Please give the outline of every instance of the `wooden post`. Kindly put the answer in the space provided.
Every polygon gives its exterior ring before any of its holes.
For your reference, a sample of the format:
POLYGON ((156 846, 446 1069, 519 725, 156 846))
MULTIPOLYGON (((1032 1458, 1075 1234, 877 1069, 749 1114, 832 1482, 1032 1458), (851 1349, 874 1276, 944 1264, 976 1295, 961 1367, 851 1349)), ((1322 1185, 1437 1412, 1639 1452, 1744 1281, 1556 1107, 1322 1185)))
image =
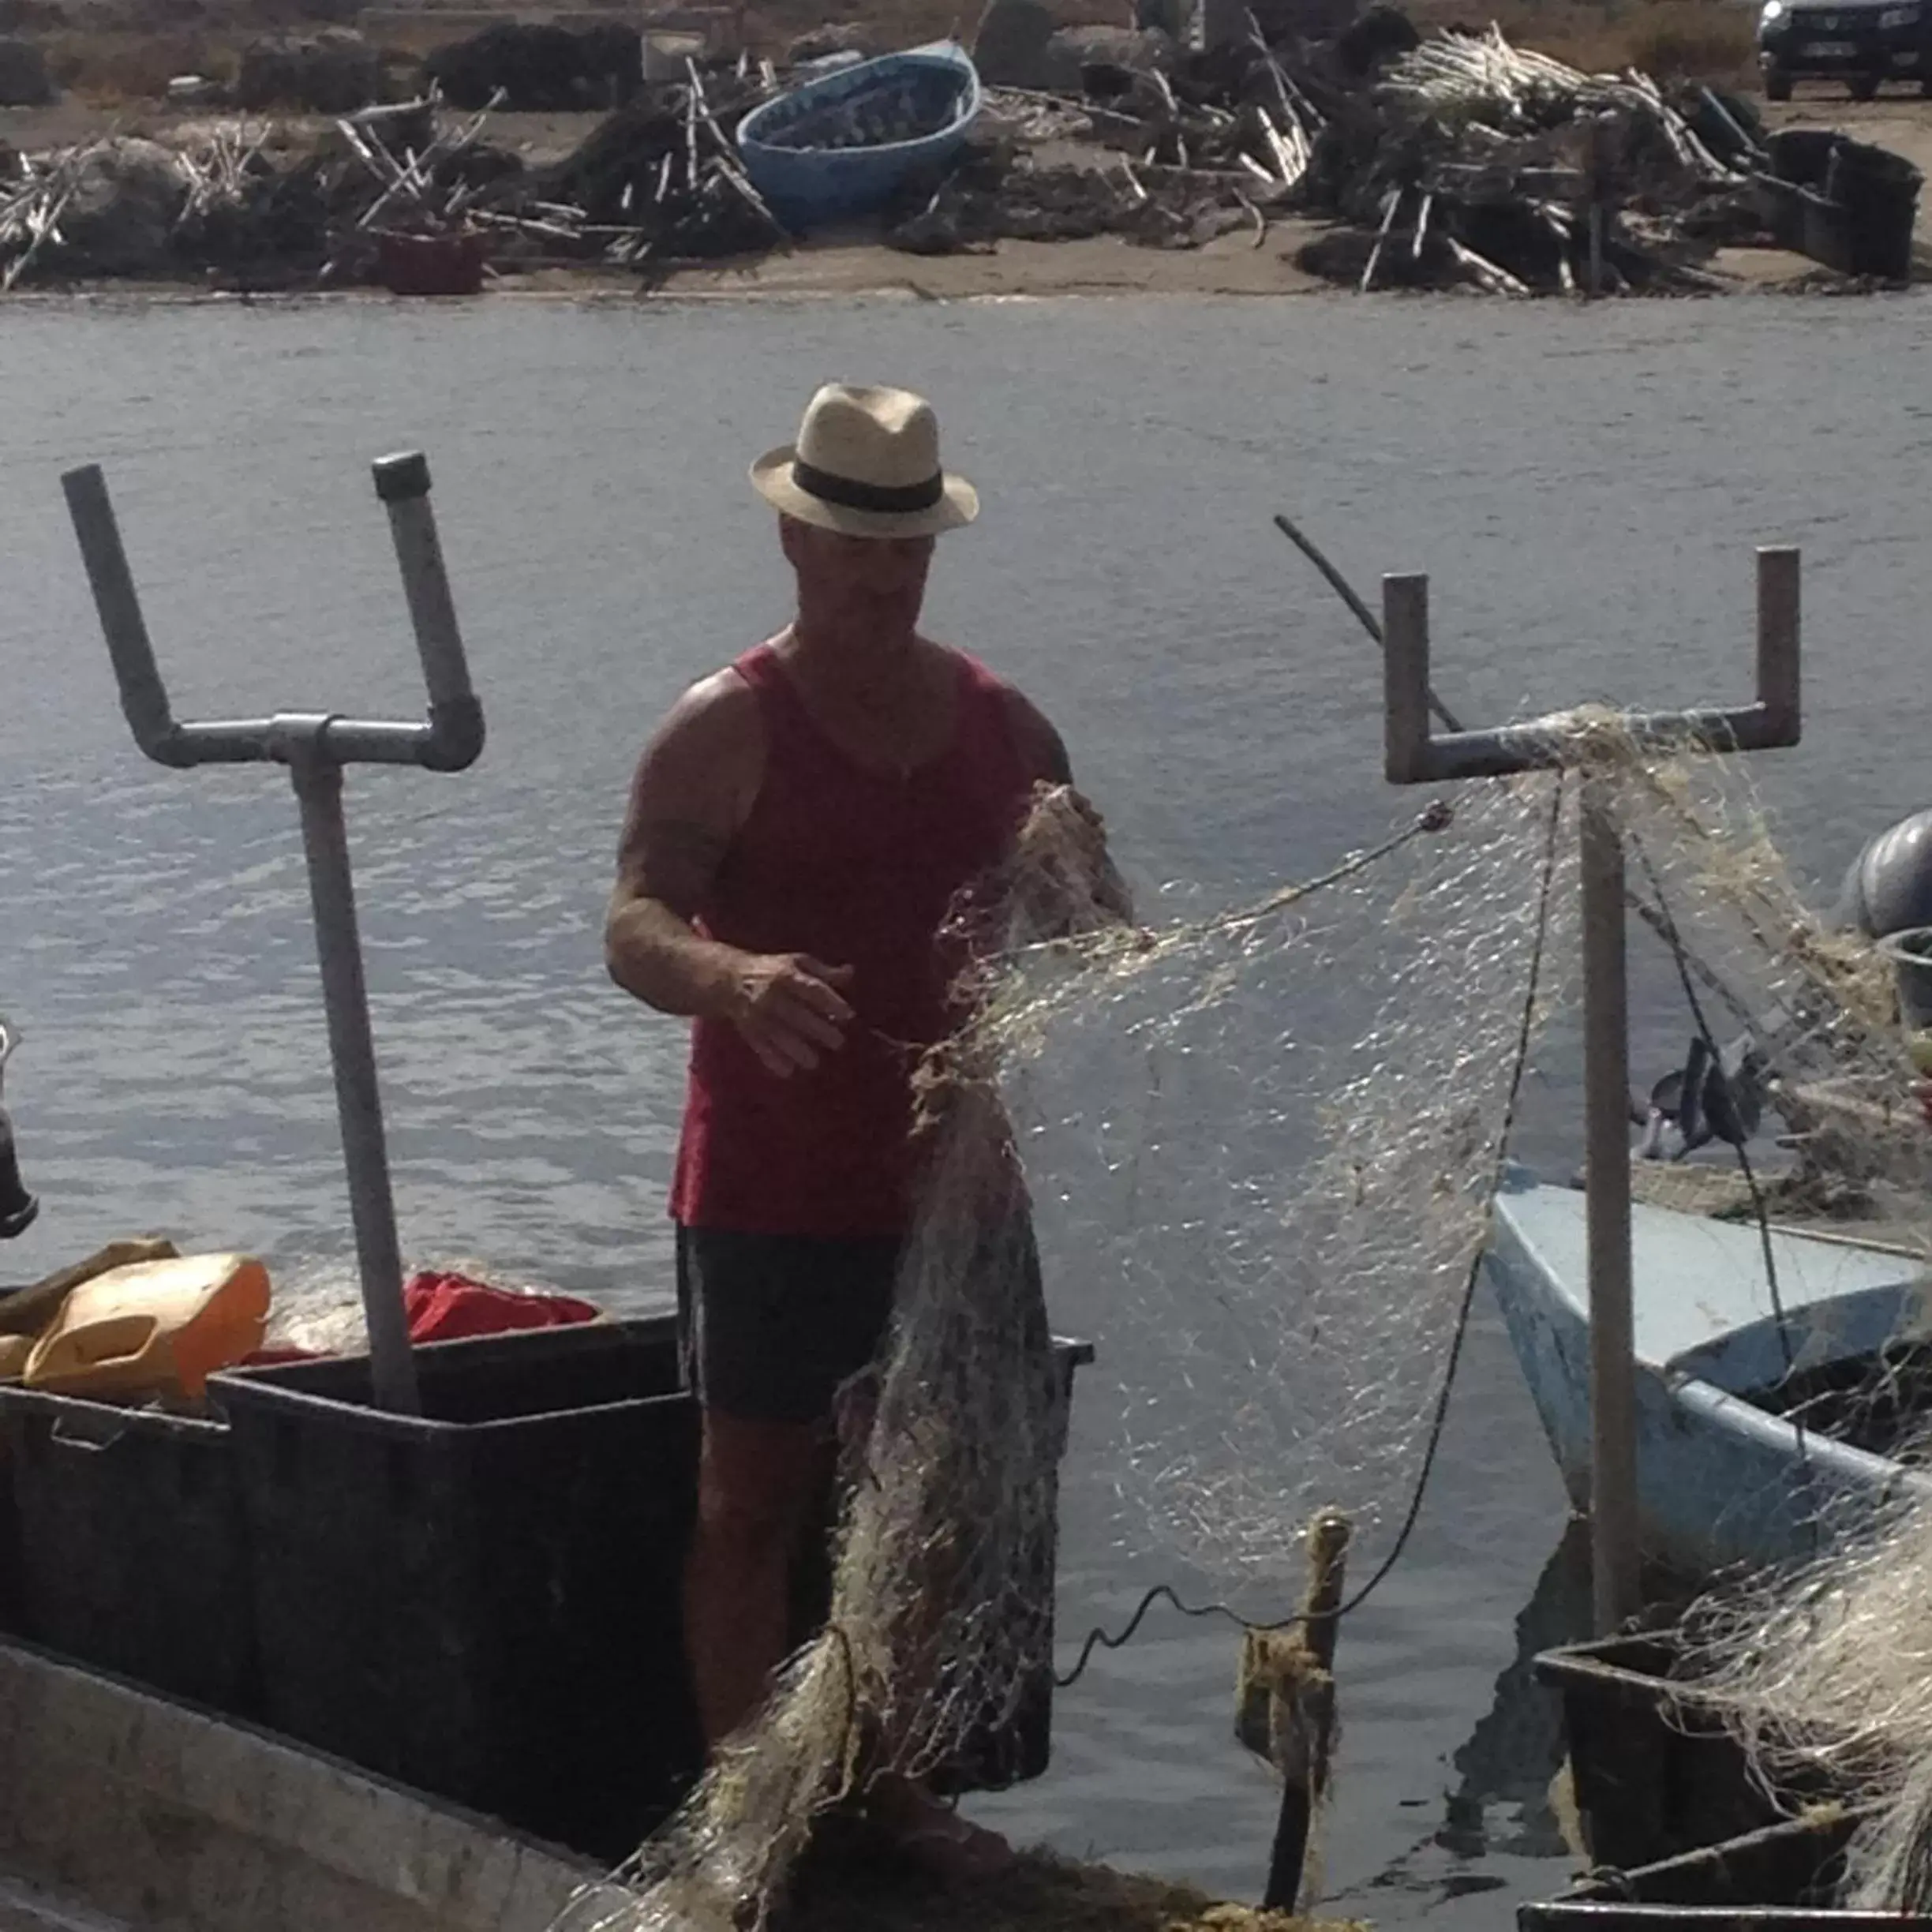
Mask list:
POLYGON ((1289 1668, 1279 1672, 1274 1698, 1275 1722, 1271 1725, 1270 1755, 1283 1776, 1283 1788, 1264 1901, 1264 1909, 1293 1912, 1301 1889, 1313 1814, 1326 1785, 1335 1709, 1332 1671, 1351 1525, 1339 1511, 1325 1510, 1316 1517, 1306 1535, 1309 1576, 1304 1604, 1301 1638, 1289 1668))
POLYGON ((1603 779, 1585 777, 1579 817, 1582 873, 1588 1281, 1590 1323, 1592 1555, 1595 1619, 1598 1635, 1608 1635, 1639 1607, 1631 1236, 1624 864, 1619 833, 1603 779))

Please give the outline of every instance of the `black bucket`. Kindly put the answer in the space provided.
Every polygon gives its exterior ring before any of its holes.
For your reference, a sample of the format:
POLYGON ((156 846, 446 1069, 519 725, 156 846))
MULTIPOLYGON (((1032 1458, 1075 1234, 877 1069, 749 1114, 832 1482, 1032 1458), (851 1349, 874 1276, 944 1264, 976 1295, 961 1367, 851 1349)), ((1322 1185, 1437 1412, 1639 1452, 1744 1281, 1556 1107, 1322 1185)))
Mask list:
POLYGON ((1832 153, 1824 185, 1825 195, 1844 208, 1852 275, 1900 282, 1909 279, 1911 264, 1911 242, 1923 174, 1914 164, 1893 152, 1868 144, 1844 140, 1832 153))
MULTIPOLYGON (((209 1385, 229 1414, 249 1531, 265 1720, 295 1738, 605 1862, 623 1856, 690 1787, 705 1756, 688 1687, 683 1637, 682 1573, 694 1515, 699 1430, 697 1403, 681 1386, 672 1317, 558 1327, 417 1349, 422 1416, 400 1417, 374 1409, 368 1357, 343 1357, 219 1376, 209 1385)), ((1018 1713, 990 1722, 949 1780, 956 1788, 998 1785, 1038 1775, 1047 1761, 1052 1660, 1043 1654, 1018 1713)), ((1091 1349, 1055 1342, 1062 1391, 1091 1349)))
POLYGON ((1668 1633, 1604 1638, 1541 1653, 1533 1661, 1536 1677, 1559 1690, 1576 1801, 1593 1863, 1629 1869, 1689 1852, 1773 1825, 1780 1815, 1779 1797, 1762 1788, 1718 1706, 1694 1683, 1676 1679, 1677 1650, 1668 1633))
POLYGON ((1770 171, 1775 178, 1795 185, 1823 189, 1833 155, 1847 137, 1835 130, 1792 127, 1772 133, 1765 143, 1770 160, 1770 171))
POLYGON ((17 1571, 12 1616, 24 1636, 77 1661, 234 1717, 256 1717, 261 1705, 245 1515, 227 1429, 221 1423, 0 1384, 0 1427, 4 1428, 17 1571))
POLYGON ((375 1409, 367 1357, 335 1358, 213 1377, 210 1387, 230 1417, 249 1531, 266 1721, 301 1741, 600 1859, 621 1856, 676 1799, 702 1758, 683 1657, 680 1580, 695 1498, 698 1413, 681 1389, 671 1321, 586 1324, 421 1347, 415 1354, 424 1413, 406 1417, 375 1409))

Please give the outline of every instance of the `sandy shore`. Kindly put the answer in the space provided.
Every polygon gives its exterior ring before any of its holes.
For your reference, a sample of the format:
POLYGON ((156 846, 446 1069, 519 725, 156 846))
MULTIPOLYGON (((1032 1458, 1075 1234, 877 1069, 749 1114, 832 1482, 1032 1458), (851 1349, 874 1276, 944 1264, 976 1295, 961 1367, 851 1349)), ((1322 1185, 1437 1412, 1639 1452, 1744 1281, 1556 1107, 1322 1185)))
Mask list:
MULTIPOLYGON (((576 264, 500 275, 491 286, 504 295, 620 299, 647 293, 699 298, 766 297, 799 298, 871 295, 938 301, 1088 295, 1271 296, 1337 293, 1332 285, 1298 268, 1294 256, 1323 224, 1292 218, 1270 222, 1264 233, 1235 232, 1191 251, 1143 248, 1110 236, 1057 244, 1005 241, 988 252, 925 257, 893 250, 863 237, 831 235, 763 256, 680 268, 647 285, 632 273, 576 264)), ((1810 97, 1764 108, 1769 126, 1833 125, 1903 153, 1932 178, 1932 103, 1900 96, 1860 104, 1822 89, 1810 97)), ((71 101, 45 109, 0 110, 0 140, 28 150, 83 140, 110 131, 164 136, 209 118, 158 107, 106 110, 71 101)), ((598 117, 499 114, 490 122, 489 138, 538 165, 571 152, 598 117)), ((1775 250, 1721 250, 1711 267, 1740 290, 1795 290, 1817 285, 1824 273, 1805 259, 1775 250)), ((1920 208, 1921 246, 1932 263, 1932 193, 1920 208)))

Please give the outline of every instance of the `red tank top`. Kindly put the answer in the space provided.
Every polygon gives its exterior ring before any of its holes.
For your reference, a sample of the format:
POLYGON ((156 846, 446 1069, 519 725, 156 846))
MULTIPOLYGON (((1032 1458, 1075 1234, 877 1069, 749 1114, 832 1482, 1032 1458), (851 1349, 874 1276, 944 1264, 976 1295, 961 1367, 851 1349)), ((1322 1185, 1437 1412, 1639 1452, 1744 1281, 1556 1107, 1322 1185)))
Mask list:
POLYGON ((908 1226, 919 1152, 912 1140, 911 1076, 917 1056, 888 1043, 930 1046, 949 1031, 946 964, 937 935, 954 894, 1005 856, 1024 814, 1032 784, 1013 739, 1005 686, 977 662, 960 653, 954 728, 946 750, 905 777, 858 766, 814 724, 770 645, 744 654, 732 667, 757 695, 766 747, 762 784, 697 923, 705 934, 751 953, 799 952, 855 971, 847 998, 856 1013, 842 1048, 784 1079, 768 1072, 728 1021, 695 1020, 687 1095, 672 1192, 672 1214, 687 1226, 823 1237, 895 1236, 908 1226))

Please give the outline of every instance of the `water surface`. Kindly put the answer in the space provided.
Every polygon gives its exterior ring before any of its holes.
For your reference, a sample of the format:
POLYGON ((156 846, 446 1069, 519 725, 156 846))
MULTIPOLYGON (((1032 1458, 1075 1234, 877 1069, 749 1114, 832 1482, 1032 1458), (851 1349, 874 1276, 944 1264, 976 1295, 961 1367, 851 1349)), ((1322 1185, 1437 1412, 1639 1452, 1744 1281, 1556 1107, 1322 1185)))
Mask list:
MULTIPOLYGON (((4 1260, 23 1279, 138 1228, 297 1262, 346 1254, 346 1218, 293 801, 274 772, 166 773, 140 760, 125 732, 57 485, 66 465, 105 463, 159 655, 185 717, 316 708, 410 716, 421 698, 369 458, 406 446, 429 452, 439 518, 491 738, 473 773, 356 772, 349 803, 405 1245, 649 1307, 668 1286, 663 1198, 681 1092, 682 1040, 607 985, 597 937, 624 784, 642 740, 679 688, 780 623, 787 590, 768 515, 743 479, 823 377, 905 382, 938 402, 950 457, 983 490, 983 522, 942 549, 932 621, 1016 678, 1059 723, 1134 874, 1227 900, 1317 869, 1408 810, 1381 782, 1378 671, 1353 620, 1267 524, 1276 507, 1301 519, 1366 590, 1387 569, 1431 573, 1438 687, 1473 721, 1598 697, 1659 706, 1749 695, 1753 544, 1788 539, 1805 548, 1806 744, 1761 763, 1763 788, 1801 869, 1829 878, 1871 830, 1923 803, 1924 522, 1932 409, 1913 380, 1932 307, 1904 299, 1562 307, 1452 301, 564 305, 14 308, 0 337, 7 430, 0 451, 0 1002, 27 1038, 9 1087, 44 1219, 4 1260)), ((1429 1502, 1407 1559, 1342 1635, 1342 1757, 1324 1867, 1336 1905, 1375 1917, 1499 1923, 1510 1899, 1563 1874, 1547 1805, 1550 1715, 1522 1682, 1518 1653, 1573 1627, 1574 1574, 1554 1563, 1562 1496, 1496 1321, 1482 1306, 1429 1502)), ((1264 1869, 1275 1799, 1230 1737, 1234 1634, 1161 1612, 1062 1698, 1050 1774, 987 1808, 1013 1829, 1252 1896, 1264 1869)), ((1076 1434, 1062 1542, 1064 1628, 1120 1614, 1172 1563, 1121 1546, 1101 1491, 1106 1444, 1076 1434)), ((1646 1054, 1675 1038, 1653 962, 1639 968, 1646 1054)), ((1107 1308, 1090 1283, 1066 1311, 1107 1346, 1107 1308)))

